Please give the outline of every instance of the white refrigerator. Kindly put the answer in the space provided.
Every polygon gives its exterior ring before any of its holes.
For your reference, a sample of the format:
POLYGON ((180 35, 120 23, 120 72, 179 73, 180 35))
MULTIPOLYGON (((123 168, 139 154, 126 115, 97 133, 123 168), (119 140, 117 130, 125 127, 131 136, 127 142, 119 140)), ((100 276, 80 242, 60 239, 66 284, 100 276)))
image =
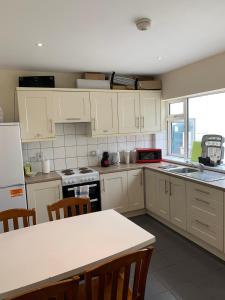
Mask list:
MULTIPOLYGON (((18 123, 0 123, 0 211, 1 211, 13 208, 27 208, 26 195, 23 165, 22 150, 20 134, 20 128, 18 123)), ((3 231, 1 223, 0 225, 0 232, 3 231)))

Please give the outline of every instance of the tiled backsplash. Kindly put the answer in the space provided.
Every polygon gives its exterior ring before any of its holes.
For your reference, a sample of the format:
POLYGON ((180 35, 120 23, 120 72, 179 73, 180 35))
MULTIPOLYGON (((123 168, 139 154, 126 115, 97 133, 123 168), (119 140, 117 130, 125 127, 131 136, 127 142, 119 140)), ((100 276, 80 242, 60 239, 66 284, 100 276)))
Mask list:
POLYGON ((52 141, 37 142, 29 143, 23 143, 23 154, 24 162, 31 161, 33 162, 33 167, 38 171, 41 171, 41 161, 35 162, 34 161, 38 159, 40 152, 44 159, 50 159, 51 170, 61 170, 67 168, 73 168, 87 166, 94 166, 99 165, 103 151, 114 152, 121 151, 121 160, 123 160, 123 150, 132 150, 139 147, 153 147, 153 135, 135 135, 108 137, 95 138, 87 136, 87 125, 84 123, 56 124, 56 139, 52 141), (93 150, 97 155, 91 155, 93 150))

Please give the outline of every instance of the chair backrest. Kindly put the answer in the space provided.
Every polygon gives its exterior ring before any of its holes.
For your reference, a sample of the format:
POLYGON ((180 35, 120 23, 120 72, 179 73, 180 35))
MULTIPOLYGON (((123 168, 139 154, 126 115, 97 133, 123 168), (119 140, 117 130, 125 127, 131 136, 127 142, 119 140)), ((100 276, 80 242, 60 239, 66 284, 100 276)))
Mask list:
POLYGON ((51 221, 53 221, 53 212, 55 212, 56 220, 60 219, 60 209, 63 210, 64 218, 70 217, 71 216, 75 216, 80 214, 84 214, 85 212, 90 213, 91 211, 91 206, 90 199, 88 198, 79 198, 69 197, 71 198, 66 198, 47 206, 48 214, 50 222, 51 221))
POLYGON ((23 226, 26 227, 30 226, 30 225, 36 225, 36 216, 35 209, 25 209, 20 208, 16 209, 11 209, 3 211, 0 212, 0 222, 3 222, 3 226, 4 232, 8 232, 9 230, 9 220, 12 219, 13 221, 13 225, 14 229, 18 229, 19 227, 20 221, 19 223, 19 218, 22 218, 23 220, 23 226), (30 219, 31 217, 32 219, 32 224, 31 224, 30 219))
POLYGON ((77 297, 78 289, 78 285, 79 277, 77 277, 77 278, 65 280, 60 282, 49 285, 40 289, 35 290, 11 299, 12 300, 74 300, 78 299, 77 297))
POLYGON ((131 267, 134 263, 135 268, 133 284, 131 290, 132 296, 131 300, 144 300, 145 288, 149 265, 153 249, 154 248, 147 248, 149 249, 144 249, 131 254, 126 255, 112 261, 89 271, 85 272, 85 289, 86 299, 93 300, 93 293, 96 297, 96 291, 93 291, 93 280, 98 279, 98 300, 102 300, 106 299, 105 295, 107 284, 107 278, 111 277, 111 284, 110 295, 107 294, 107 299, 113 300, 117 300, 118 292, 118 285, 119 277, 123 279, 122 282, 122 286, 119 287, 122 291, 122 295, 120 300, 127 300, 130 290, 129 286, 130 280, 131 267))

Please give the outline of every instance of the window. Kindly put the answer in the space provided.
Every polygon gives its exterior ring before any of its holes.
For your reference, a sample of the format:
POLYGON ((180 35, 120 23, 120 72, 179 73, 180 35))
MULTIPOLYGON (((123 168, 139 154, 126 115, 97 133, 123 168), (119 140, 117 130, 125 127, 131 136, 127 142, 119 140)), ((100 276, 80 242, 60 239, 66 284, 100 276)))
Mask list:
POLYGON ((187 98, 170 102, 168 102, 168 117, 167 121, 168 125, 168 154, 170 155, 187 158, 191 158, 192 145, 194 141, 201 141, 203 135, 208 134, 219 134, 225 137, 225 123, 224 119, 225 115, 225 92, 219 93, 200 96, 187 98))

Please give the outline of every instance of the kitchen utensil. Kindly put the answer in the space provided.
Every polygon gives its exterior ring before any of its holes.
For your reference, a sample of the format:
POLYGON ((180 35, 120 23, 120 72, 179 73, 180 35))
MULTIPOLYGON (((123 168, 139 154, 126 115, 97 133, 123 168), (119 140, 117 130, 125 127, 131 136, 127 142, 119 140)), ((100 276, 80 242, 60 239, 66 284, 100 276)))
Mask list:
POLYGON ((46 173, 50 173, 50 160, 43 160, 42 163, 42 169, 43 173, 48 174, 46 173))
POLYGON ((103 152, 101 163, 101 166, 104 167, 108 167, 110 163, 109 160, 109 153, 107 152, 103 152))
POLYGON ((116 165, 120 164, 120 153, 119 152, 115 152, 111 154, 112 158, 111 159, 111 163, 112 165, 116 165))
POLYGON ((130 153, 130 157, 131 163, 136 163, 136 153, 137 155, 136 150, 132 150, 130 153))
POLYGON ((124 151, 124 154, 125 164, 129 164, 130 162, 130 151, 124 151))

